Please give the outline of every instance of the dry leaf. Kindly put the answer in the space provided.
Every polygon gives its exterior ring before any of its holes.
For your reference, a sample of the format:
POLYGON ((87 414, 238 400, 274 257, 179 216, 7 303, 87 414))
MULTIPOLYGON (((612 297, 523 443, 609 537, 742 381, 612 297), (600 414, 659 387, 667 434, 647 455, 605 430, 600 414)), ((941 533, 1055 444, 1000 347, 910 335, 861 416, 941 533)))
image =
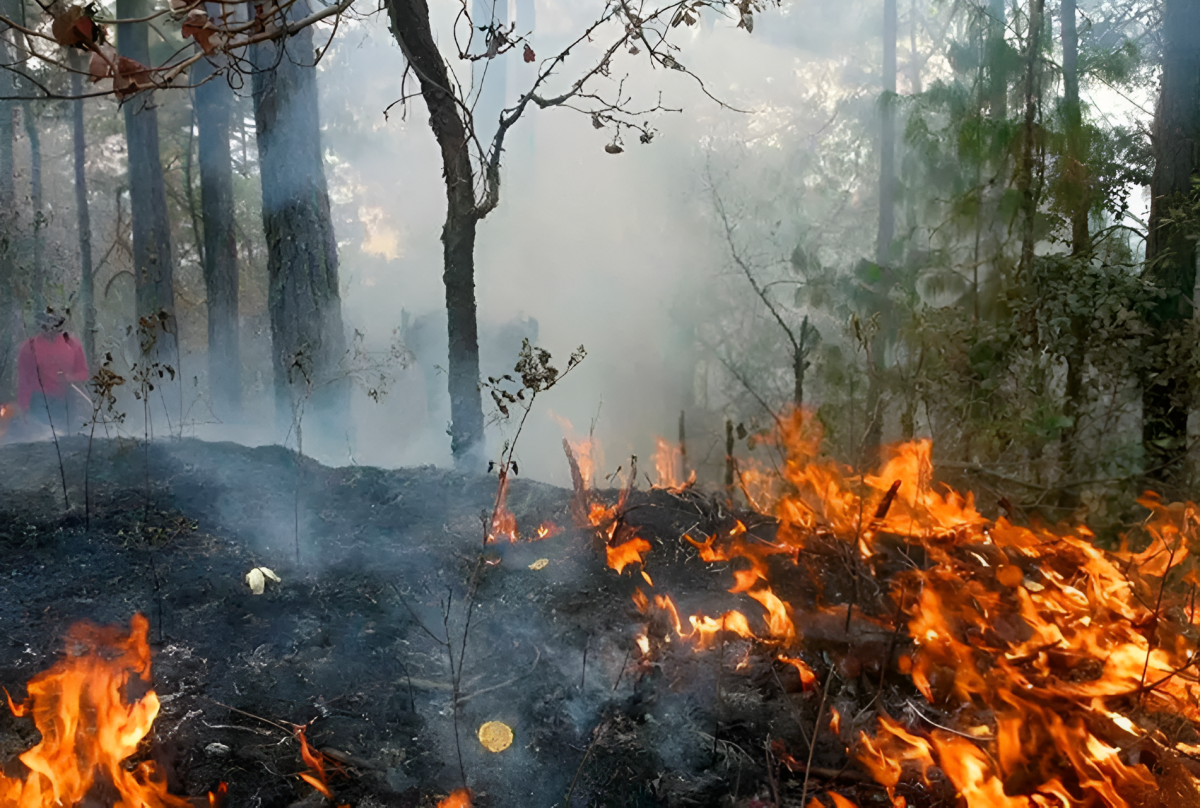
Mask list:
POLYGON ((535 561, 527 567, 531 570, 538 571, 544 569, 548 565, 549 561, 547 558, 542 558, 535 561))
POLYGON ((181 33, 184 38, 192 37, 206 54, 212 54, 222 44, 223 38, 211 19, 203 9, 197 8, 189 11, 181 27, 181 33))
POLYGON ((265 590, 266 579, 269 579, 279 584, 281 580, 271 569, 264 567, 255 567, 246 576, 246 582, 254 595, 261 595, 265 590))
POLYGON ((92 17, 95 11, 94 6, 86 6, 75 5, 69 7, 62 13, 54 17, 51 28, 52 35, 56 42, 65 47, 77 47, 84 48, 104 40, 104 29, 96 23, 92 17))
POLYGON ((534 62, 536 58, 535 53, 527 42, 524 47, 523 56, 524 62, 529 63, 534 62))
POLYGON ((604 148, 607 153, 612 154, 619 154, 624 152, 623 148, 619 145, 615 143, 607 143, 604 148))

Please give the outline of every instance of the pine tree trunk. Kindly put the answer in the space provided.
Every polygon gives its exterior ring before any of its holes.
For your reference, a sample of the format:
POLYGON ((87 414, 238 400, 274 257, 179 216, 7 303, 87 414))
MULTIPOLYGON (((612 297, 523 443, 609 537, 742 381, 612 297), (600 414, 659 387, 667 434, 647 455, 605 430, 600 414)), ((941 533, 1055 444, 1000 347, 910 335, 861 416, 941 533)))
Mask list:
POLYGON ((442 234, 449 339, 448 380, 451 403, 451 448, 456 464, 462 467, 477 463, 484 447, 482 403, 479 386, 479 359, 474 280, 474 245, 478 217, 467 129, 451 89, 453 85, 432 33, 426 0, 387 0, 392 31, 420 83, 423 97, 430 113, 430 126, 441 149, 444 179, 447 191, 447 215, 442 234))
MULTIPOLYGON (((283 42, 267 42, 253 47, 253 93, 262 186, 263 223, 268 250, 269 308, 271 323, 277 426, 285 432, 299 413, 304 413, 306 434, 323 435, 338 449, 344 449, 349 421, 349 380, 342 365, 347 349, 341 310, 337 252, 322 154, 312 30, 307 27, 283 42)), ((288 15, 297 18, 310 13, 304 0, 294 5, 288 15)))
MULTIPOLYGON (((159 148, 158 122, 153 92, 143 92, 123 102, 128 153, 134 270, 136 293, 136 308, 138 317, 153 316, 164 310, 174 320, 173 268, 168 211, 159 148)), ((147 24, 143 23, 124 23, 117 26, 119 53, 143 64, 150 64, 147 24)), ((122 19, 141 18, 152 12, 146 0, 117 0, 117 16, 122 19)), ((161 345, 170 351, 163 356, 175 357, 174 346, 161 345)))
POLYGON ((192 70, 195 95, 203 234, 203 264, 207 303, 209 384, 218 417, 235 417, 239 414, 241 398, 241 366, 239 344, 239 282, 234 214, 233 178, 230 133, 233 93, 224 75, 213 77, 214 68, 208 59, 202 59, 192 70))
MULTIPOLYGON (((82 340, 89 368, 95 367, 95 336, 96 330, 94 296, 94 278, 91 246, 90 217, 86 176, 86 147, 83 100, 75 100, 72 104, 74 182, 81 275, 80 288, 80 306, 83 315, 82 340)), ((87 57, 78 51, 71 51, 71 65, 74 71, 86 70, 87 57)), ((81 73, 71 72, 71 94, 77 97, 82 93, 81 73)))
POLYGON ((895 233, 895 99, 897 83, 897 0, 884 0, 883 59, 883 91, 881 101, 880 164, 879 192, 880 200, 876 253, 876 262, 881 265, 888 264, 890 250, 895 233))
POLYGON ((914 95, 922 94, 922 62, 918 54, 917 35, 919 18, 917 6, 917 0, 912 0, 910 12, 911 16, 910 23, 910 81, 912 86, 911 90, 914 95))
POLYGON ((1148 477, 1173 484, 1182 482, 1187 435, 1187 420, 1193 394, 1187 376, 1164 354, 1165 342, 1179 335, 1193 315, 1191 299, 1196 281, 1196 242, 1190 237, 1187 222, 1171 221, 1172 208, 1191 205, 1194 195, 1192 184, 1200 170, 1200 39, 1194 33, 1200 29, 1200 5, 1192 0, 1163 0, 1163 67, 1153 140, 1155 164, 1151 187, 1151 206, 1144 278, 1166 292, 1154 315, 1161 367, 1151 368, 1143 382, 1143 443, 1148 477))

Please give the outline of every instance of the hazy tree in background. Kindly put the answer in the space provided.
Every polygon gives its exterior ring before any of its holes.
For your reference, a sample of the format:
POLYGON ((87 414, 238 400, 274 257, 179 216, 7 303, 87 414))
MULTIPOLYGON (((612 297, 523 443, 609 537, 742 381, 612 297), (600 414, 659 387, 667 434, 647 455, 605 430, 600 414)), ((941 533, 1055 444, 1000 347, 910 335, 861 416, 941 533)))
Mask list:
MULTIPOLYGON (((567 105, 589 114, 595 127, 615 129, 614 140, 605 147, 610 154, 622 153, 621 131, 633 131, 647 144, 655 134, 644 124, 631 120, 662 108, 631 110, 628 92, 619 87, 607 97, 590 84, 591 80, 610 75, 617 54, 641 55, 657 66, 689 73, 673 54, 678 50, 667 38, 673 27, 698 24, 703 8, 717 5, 738 11, 741 26, 751 31, 759 4, 750 0, 739 3, 690 1, 657 7, 639 7, 637 14, 625 4, 610 4, 558 54, 541 60, 535 76, 511 106, 502 111, 493 136, 490 123, 478 127, 469 102, 456 94, 457 83, 452 77, 433 34, 427 0, 387 0, 392 32, 417 79, 430 116, 430 127, 440 147, 448 208, 442 234, 448 329, 448 383, 451 405, 450 446, 457 465, 478 463, 484 444, 484 423, 479 382, 479 354, 475 291, 475 242, 477 226, 499 203, 501 187, 501 162, 507 133, 530 107, 547 108, 567 105), (545 92, 550 79, 560 73, 572 50, 587 48, 590 43, 601 51, 597 62, 585 68, 568 89, 554 96, 545 92), (606 46, 598 42, 598 37, 609 30, 617 32, 606 46)), ((462 52, 458 57, 475 62, 501 58, 507 53, 520 53, 525 62, 538 61, 534 49, 518 34, 505 34, 484 23, 489 32, 484 52, 462 52)))
POLYGON ((91 227, 86 174, 86 133, 84 123, 84 102, 80 97, 82 93, 81 72, 86 69, 88 58, 79 51, 71 50, 69 54, 71 69, 71 93, 77 100, 71 102, 72 122, 72 143, 76 213, 81 276, 79 302, 83 320, 81 337, 89 367, 95 367, 96 354, 95 349, 96 317, 91 239, 91 227))
POLYGON ((1146 252, 1145 278, 1158 287, 1164 295, 1153 314, 1158 343, 1153 366, 1143 384, 1143 442, 1147 472, 1153 479, 1178 481, 1186 446, 1188 411, 1192 399, 1190 381, 1181 371, 1170 347, 1171 338, 1182 334, 1185 323, 1193 318, 1192 296, 1196 280, 1196 242, 1187 224, 1179 221, 1173 210, 1190 205, 1200 167, 1200 35, 1200 4, 1192 0, 1164 0, 1162 7, 1163 67, 1153 133, 1154 165, 1151 187, 1152 198, 1146 252))
POLYGON ((1008 77, 1008 47, 1005 39, 1006 25, 1006 11, 1005 0, 990 0, 989 11, 989 28, 987 42, 987 61, 989 68, 989 84, 988 91, 990 114, 993 119, 1001 121, 1007 119, 1008 77))
POLYGON ((883 90, 880 98, 879 181, 879 224, 876 247, 876 262, 882 266, 888 263, 890 250, 895 234, 895 207, 896 185, 895 156, 896 152, 895 123, 896 119, 895 100, 897 85, 897 0, 884 0, 883 51, 883 63, 882 68, 883 90))
MULTIPOLYGON (((337 252, 322 154, 312 30, 306 27, 284 40, 259 43, 250 49, 254 70, 252 86, 262 188, 262 216, 268 250, 269 304, 277 420, 283 429, 290 423, 297 407, 302 407, 326 425, 349 416, 349 383, 339 369, 347 350, 341 307, 337 252)), ((298 0, 288 17, 301 17, 308 12, 305 0, 298 0)))
MULTIPOLYGON (((15 257, 16 217, 13 146, 15 133, 14 120, 15 102, 0 96, 0 299, 0 352, 0 382, 5 382, 13 369, 12 357, 16 340, 21 337, 19 316, 21 303, 17 295, 17 279, 15 275, 15 257)), ((9 41, 15 32, 4 25, 0 35, 0 63, 7 65, 14 62, 17 54, 9 41)), ((19 0, 0 0, 0 11, 8 20, 19 19, 19 0)), ((15 75, 6 71, 0 79, 2 88, 1 96, 15 96, 15 75)))
MULTIPOLYGON (((224 61, 226 57, 220 54, 198 61, 192 70, 200 174, 201 214, 203 225, 203 265, 207 305, 207 319, 209 382, 214 405, 220 418, 239 414, 241 397, 241 372, 239 326, 239 286, 230 130, 234 96, 226 75, 214 75, 218 60, 224 61)), ((210 8, 210 14, 220 14, 218 9, 210 8)))
MULTIPOLYGON (((138 316, 152 316, 163 310, 173 319, 174 311, 173 267, 170 224, 160 154, 158 121, 153 91, 145 91, 124 102, 124 114, 128 157, 134 273, 138 316)), ((125 22, 116 26, 119 53, 145 65, 150 64, 147 22, 125 22)), ((117 17, 128 20, 146 17, 153 12, 147 0, 117 0, 117 17)))
POLYGON ((1022 222, 1022 237, 1020 259, 1020 282, 1028 283, 1032 270, 1035 242, 1035 224, 1038 208, 1038 190, 1035 181, 1035 142, 1037 138, 1037 123, 1041 100, 1041 36, 1044 19, 1045 0, 1029 0, 1029 16, 1025 58, 1024 101, 1024 118, 1021 143, 1021 156, 1017 166, 1015 185, 1021 196, 1022 222))

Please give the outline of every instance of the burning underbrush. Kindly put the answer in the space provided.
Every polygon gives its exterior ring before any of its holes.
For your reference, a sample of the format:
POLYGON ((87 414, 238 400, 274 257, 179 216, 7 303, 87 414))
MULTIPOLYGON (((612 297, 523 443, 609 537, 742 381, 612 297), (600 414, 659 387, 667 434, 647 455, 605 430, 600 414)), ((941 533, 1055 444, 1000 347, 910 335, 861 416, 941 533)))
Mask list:
MULTIPOLYGON (((596 491, 592 447, 565 444, 575 490, 438 471, 304 468, 283 451, 187 443, 154 447, 154 491, 143 491, 141 458, 111 446, 90 532, 75 519, 10 509, 0 539, 12 570, 0 577, 0 616, 9 641, 0 647, 0 681, 13 691, 13 716, 0 719, 0 758, 12 759, 0 781, 0 807, 55 804, 13 801, 13 789, 28 788, 51 732, 21 716, 34 701, 39 673, 53 667, 55 637, 68 633, 68 657, 82 635, 115 644, 100 655, 123 666, 120 710, 140 718, 105 754, 104 785, 61 804, 119 806, 103 789, 125 776, 156 792, 130 805, 375 806, 945 806, 1179 806, 1200 804, 1197 661, 1195 508, 1142 497, 1149 516, 1117 552, 1097 550, 1086 527, 1023 525, 981 514, 971 498, 935 483, 928 442, 896 447, 876 472, 859 476, 820 455, 820 435, 798 414, 780 425, 776 470, 741 469, 740 490, 753 508, 731 509, 725 494, 703 494, 674 467, 656 463, 660 486, 638 491, 634 466, 618 491, 596 491), (138 611, 130 634, 67 628, 81 618, 125 624, 138 611), (242 581, 261 564, 279 576, 256 596, 242 581)), ((35 501, 57 471, 44 447, 10 447, 0 485, 5 502, 35 501)))

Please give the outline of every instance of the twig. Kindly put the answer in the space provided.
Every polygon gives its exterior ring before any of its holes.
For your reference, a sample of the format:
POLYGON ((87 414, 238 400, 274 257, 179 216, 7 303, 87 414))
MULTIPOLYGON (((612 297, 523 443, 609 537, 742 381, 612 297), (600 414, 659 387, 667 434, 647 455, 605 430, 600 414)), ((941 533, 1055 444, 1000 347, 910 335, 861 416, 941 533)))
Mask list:
POLYGON ((816 716, 812 741, 809 746, 809 751, 806 763, 800 802, 801 806, 805 805, 807 795, 812 763, 815 751, 815 746, 819 736, 822 716, 830 684, 835 673, 832 665, 827 674, 816 716))
POLYGON ((565 808, 570 808, 571 802, 571 798, 575 789, 578 779, 594 747, 603 735, 607 728, 608 724, 607 720, 596 727, 593 733, 593 737, 586 750, 583 758, 577 768, 565 797, 564 804, 565 808))

